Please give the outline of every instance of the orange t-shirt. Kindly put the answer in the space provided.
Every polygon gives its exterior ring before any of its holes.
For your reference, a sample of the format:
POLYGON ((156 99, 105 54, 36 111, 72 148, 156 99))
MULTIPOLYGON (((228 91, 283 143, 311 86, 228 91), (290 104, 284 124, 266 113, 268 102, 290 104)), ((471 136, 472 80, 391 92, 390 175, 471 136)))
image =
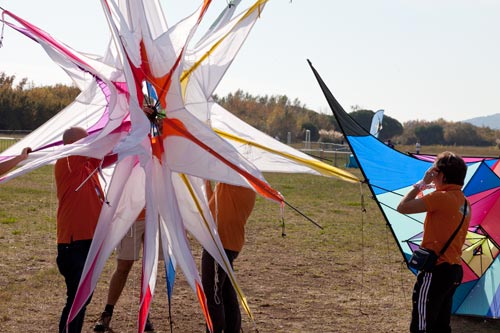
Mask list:
POLYGON ((57 215, 57 240, 58 244, 65 244, 80 240, 88 240, 93 238, 94 233, 98 220, 104 199, 104 195, 98 179, 98 174, 96 171, 88 180, 84 180, 99 166, 100 160, 90 158, 82 156, 71 156, 69 157, 60 159, 56 162, 54 170, 57 189, 57 195, 59 203, 57 215), (74 190, 81 186, 77 191, 74 190))
POLYGON ((222 183, 217 183, 212 196, 209 200, 210 209, 215 220, 220 238, 225 249, 238 252, 242 250, 245 239, 245 224, 251 213, 255 203, 256 195, 254 191, 248 188, 222 183))
MULTIPOLYGON (((424 231, 423 240, 421 244, 422 247, 433 250, 437 254, 441 251, 444 246, 458 226, 462 219, 465 198, 460 185, 446 184, 422 198, 427 209, 427 213, 424 224, 424 231)), ((467 214, 460 229, 444 254, 439 257, 437 264, 446 262, 452 264, 461 264, 461 259, 462 249, 467 233, 471 216, 469 203, 467 203, 467 214)))
POLYGON ((137 221, 142 220, 140 221, 145 220, 146 214, 146 212, 145 208, 143 208, 136 219, 137 221))

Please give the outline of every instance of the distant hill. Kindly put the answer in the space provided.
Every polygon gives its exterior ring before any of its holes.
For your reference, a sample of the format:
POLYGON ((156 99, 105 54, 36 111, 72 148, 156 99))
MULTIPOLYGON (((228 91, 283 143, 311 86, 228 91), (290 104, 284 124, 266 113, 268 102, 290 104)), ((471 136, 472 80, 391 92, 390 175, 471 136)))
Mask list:
POLYGON ((500 130, 500 113, 497 113, 492 115, 473 118, 466 120, 463 121, 479 127, 489 127, 492 129, 500 130))

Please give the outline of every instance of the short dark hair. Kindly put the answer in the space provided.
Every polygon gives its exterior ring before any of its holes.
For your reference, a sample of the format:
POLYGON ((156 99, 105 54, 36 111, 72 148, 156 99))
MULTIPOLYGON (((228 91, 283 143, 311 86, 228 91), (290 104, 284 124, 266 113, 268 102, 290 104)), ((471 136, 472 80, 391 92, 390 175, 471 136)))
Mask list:
POLYGON ((441 153, 436 157, 435 164, 439 171, 444 174, 443 183, 450 184, 463 185, 467 170, 467 167, 463 159, 459 156, 449 151, 446 151, 441 153))

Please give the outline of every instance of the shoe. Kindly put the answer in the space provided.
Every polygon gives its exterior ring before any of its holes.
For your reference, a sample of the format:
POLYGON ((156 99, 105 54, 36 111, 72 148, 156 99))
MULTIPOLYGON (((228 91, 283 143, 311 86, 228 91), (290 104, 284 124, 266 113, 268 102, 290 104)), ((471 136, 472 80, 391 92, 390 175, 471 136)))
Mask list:
POLYGON ((145 326, 144 332, 154 332, 154 327, 148 316, 147 319, 145 326))
POLYGON ((109 313, 105 312, 103 312, 100 317, 98 321, 96 323, 94 327, 94 331, 97 332, 105 332, 110 331, 109 323, 110 323, 112 317, 109 313))

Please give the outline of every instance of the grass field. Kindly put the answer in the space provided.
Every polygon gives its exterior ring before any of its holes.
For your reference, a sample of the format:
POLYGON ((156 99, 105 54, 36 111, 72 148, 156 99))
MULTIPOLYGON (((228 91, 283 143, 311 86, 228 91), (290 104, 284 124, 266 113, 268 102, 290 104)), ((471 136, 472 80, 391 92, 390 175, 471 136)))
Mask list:
MULTIPOLYGON (((283 238, 279 205, 260 198, 247 226, 247 243, 235 263, 236 274, 255 317, 255 325, 261 333, 268 332, 407 332, 411 308, 411 292, 415 278, 406 268, 389 229, 366 187, 337 180, 307 175, 265 174, 268 181, 285 196, 289 203, 321 225, 323 229, 317 227, 289 208, 285 208, 285 235, 283 238)), ((0 210, 0 332, 55 332, 65 295, 64 283, 56 268, 55 218, 57 203, 51 165, 0 186, 0 197, 3 204, 0 210)), ((203 332, 204 323, 193 293, 180 272, 177 278, 172 305, 173 332, 203 332)), ((136 264, 125 290, 117 306, 112 324, 115 332, 134 332, 140 283, 140 265, 136 264)), ((104 306, 109 278, 114 267, 114 255, 108 262, 87 311, 85 332, 92 332, 92 327, 104 306)), ((158 332, 170 332, 167 301, 163 272, 160 272, 151 314, 158 332)), ((461 317, 453 317, 453 332, 500 332, 500 321, 461 317)), ((496 150, 487 151, 456 151, 463 154, 496 156, 496 150)), ((254 324, 244 316, 244 332, 255 332, 254 324)), ((200 246, 193 240, 192 250, 199 263, 200 246)), ((360 176, 359 170, 351 169, 356 175, 360 176)))

